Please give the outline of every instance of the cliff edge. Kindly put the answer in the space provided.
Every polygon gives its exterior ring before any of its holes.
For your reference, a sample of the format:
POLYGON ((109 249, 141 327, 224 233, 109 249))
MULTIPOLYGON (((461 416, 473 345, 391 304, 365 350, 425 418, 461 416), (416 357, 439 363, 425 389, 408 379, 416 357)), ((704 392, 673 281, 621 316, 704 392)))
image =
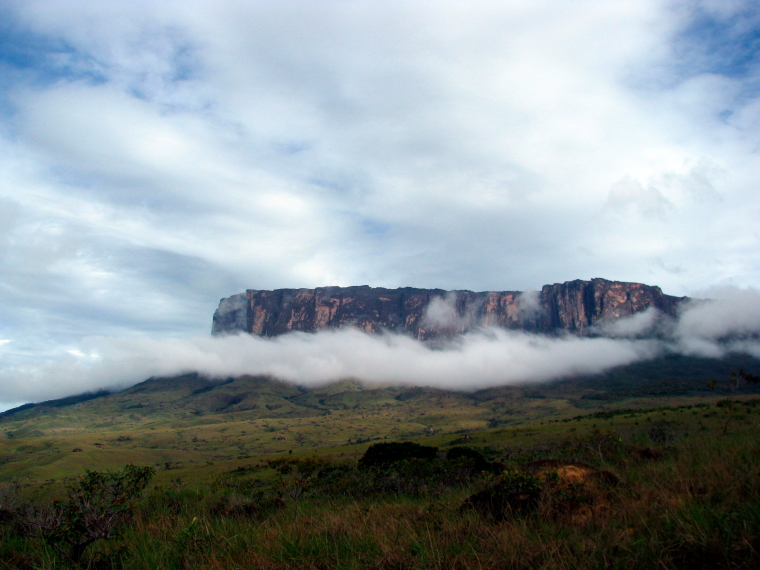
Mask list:
POLYGON ((666 315, 675 317, 678 306, 688 298, 664 295, 659 287, 597 278, 588 281, 578 280, 543 286, 540 292, 497 291, 479 292, 408 288, 388 289, 363 286, 303 289, 251 290, 221 300, 213 318, 212 335, 245 332, 270 338, 292 331, 312 332, 349 326, 370 333, 386 330, 424 339, 461 333, 480 327, 496 327, 548 334, 566 332, 583 336, 593 334, 597 325, 609 322, 653 308, 666 315))

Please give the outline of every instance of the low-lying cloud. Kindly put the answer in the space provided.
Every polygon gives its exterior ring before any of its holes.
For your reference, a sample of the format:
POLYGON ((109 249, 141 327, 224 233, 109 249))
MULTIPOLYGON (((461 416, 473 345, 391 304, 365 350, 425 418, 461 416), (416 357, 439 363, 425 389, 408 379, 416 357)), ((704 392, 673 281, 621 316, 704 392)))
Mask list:
POLYGON ((615 338, 633 338, 650 336, 658 332, 663 332, 671 323, 672 319, 652 306, 644 311, 621 319, 601 323, 596 329, 600 335, 615 338))
POLYGON ((63 396, 79 391, 123 387, 151 376, 172 375, 192 371, 213 377, 223 377, 247 374, 265 374, 303 385, 321 384, 344 378, 356 378, 369 383, 400 383, 466 390, 522 382, 538 382, 574 374, 599 372, 608 368, 655 356, 658 351, 657 344, 646 341, 618 340, 603 338, 584 339, 575 337, 555 338, 491 329, 463 334, 444 348, 434 348, 407 336, 392 334, 372 335, 350 328, 313 334, 297 332, 270 339, 243 334, 230 336, 181 339, 115 339, 93 338, 78 352, 71 351, 66 357, 33 370, 5 370, 2 376, 4 401, 40 400, 63 396))
POLYGON ((355 378, 368 383, 392 383, 469 390, 493 386, 547 381, 579 374, 591 374, 670 352, 719 358, 730 352, 743 352, 760 358, 760 293, 753 290, 725 289, 711 292, 712 300, 689 303, 675 322, 652 310, 600 327, 608 336, 585 338, 570 336, 551 337, 489 328, 469 332, 434 347, 406 336, 393 334, 372 335, 348 328, 317 333, 293 333, 269 339, 244 334, 224 337, 166 338, 90 338, 62 357, 37 366, 6 368, 0 371, 0 402, 39 401, 103 388, 116 390, 150 377, 195 372, 218 378, 247 374, 265 374, 302 385, 322 384, 344 378, 355 378), (659 332, 656 338, 636 338, 643 333, 659 332))
POLYGON ((705 296, 716 300, 712 301, 693 300, 683 312, 676 326, 675 335, 681 338, 697 337, 705 340, 757 335, 760 330, 760 291, 752 289, 718 288, 709 290, 705 296))
POLYGON ((434 297, 426 307, 422 322, 422 327, 437 331, 442 331, 454 333, 461 332, 470 329, 475 321, 475 312, 477 307, 470 306, 465 308, 464 312, 461 312, 457 306, 457 292, 451 290, 443 297, 434 297))

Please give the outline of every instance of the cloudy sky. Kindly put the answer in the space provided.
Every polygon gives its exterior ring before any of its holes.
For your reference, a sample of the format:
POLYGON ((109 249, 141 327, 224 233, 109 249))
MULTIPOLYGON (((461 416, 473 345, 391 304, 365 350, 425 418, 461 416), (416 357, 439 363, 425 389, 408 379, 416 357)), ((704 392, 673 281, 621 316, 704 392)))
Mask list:
POLYGON ((760 10, 754 1, 540 0, 375 2, 370 0, 298 1, 0 0, 0 405, 72 391, 55 383, 63 359, 85 358, 94 337, 102 346, 151 340, 158 344, 207 336, 218 299, 244 290, 333 285, 413 286, 479 290, 534 290, 547 283, 596 277, 656 284, 673 295, 698 295, 709 288, 731 286, 748 292, 760 287, 760 10), (21 389, 31 373, 46 390, 32 392, 21 389))

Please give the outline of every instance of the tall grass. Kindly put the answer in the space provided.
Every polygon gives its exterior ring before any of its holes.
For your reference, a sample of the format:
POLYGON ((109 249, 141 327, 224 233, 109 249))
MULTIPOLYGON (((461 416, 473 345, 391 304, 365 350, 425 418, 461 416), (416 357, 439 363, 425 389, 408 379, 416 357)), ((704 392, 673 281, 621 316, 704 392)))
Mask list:
MULTIPOLYGON (((725 437, 711 432, 702 437, 684 437, 658 445, 663 457, 658 460, 644 459, 626 444, 614 453, 590 454, 597 467, 610 470, 622 480, 618 486, 605 488, 579 507, 564 513, 545 499, 533 512, 496 521, 462 505, 464 498, 487 484, 474 479, 468 486, 415 494, 382 493, 371 496, 341 495, 333 484, 329 494, 315 492, 304 498, 295 517, 295 504, 281 504, 257 493, 255 485, 226 485, 172 486, 152 489, 141 501, 135 519, 121 540, 102 544, 91 552, 88 561, 91 568, 164 569, 441 569, 641 569, 760 568, 760 440, 755 433, 755 424, 748 424, 725 437)), ((70 568, 39 540, 17 538, 6 523, 0 543, 0 568, 17 570, 37 568, 44 570, 70 568)), ((544 448, 549 456, 557 456, 557 448, 544 448)))

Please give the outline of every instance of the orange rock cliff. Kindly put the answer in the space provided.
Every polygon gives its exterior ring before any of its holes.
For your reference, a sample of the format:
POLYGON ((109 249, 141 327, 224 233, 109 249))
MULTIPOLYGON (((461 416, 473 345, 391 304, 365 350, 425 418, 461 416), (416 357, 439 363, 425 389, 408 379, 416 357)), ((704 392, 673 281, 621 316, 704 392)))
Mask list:
POLYGON ((597 278, 589 281, 578 280, 545 286, 537 292, 502 291, 479 292, 408 288, 388 289, 363 286, 304 289, 250 290, 221 300, 213 318, 212 335, 245 332, 269 338, 292 331, 312 332, 343 327, 351 327, 370 333, 389 331, 406 334, 419 339, 428 339, 455 334, 482 327, 496 327, 548 334, 567 333, 585 336, 599 332, 598 325, 636 314, 653 307, 662 315, 675 316, 679 305, 688 298, 664 295, 659 287, 635 283, 618 282, 597 278))

